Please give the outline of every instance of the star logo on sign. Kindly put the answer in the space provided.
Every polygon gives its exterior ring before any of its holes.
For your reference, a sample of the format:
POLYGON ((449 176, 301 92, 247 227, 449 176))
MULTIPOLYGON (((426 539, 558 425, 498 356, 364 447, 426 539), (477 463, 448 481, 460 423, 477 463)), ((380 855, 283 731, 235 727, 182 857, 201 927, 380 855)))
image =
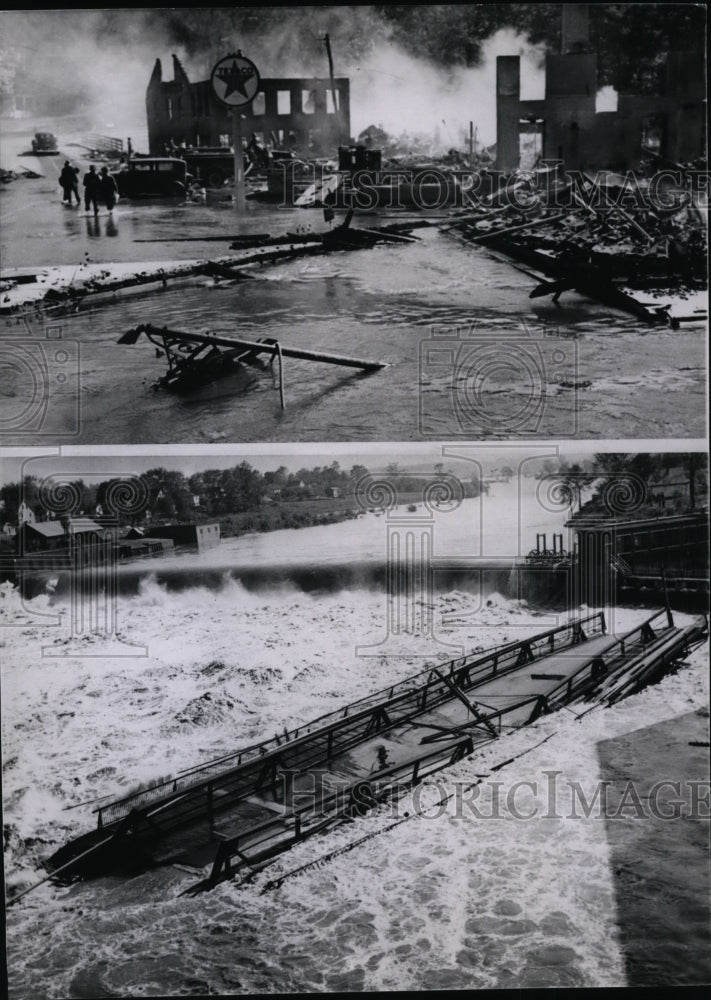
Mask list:
POLYGON ((222 69, 215 75, 226 84, 224 96, 225 99, 235 92, 246 98, 249 97, 245 88, 245 84, 253 75, 253 71, 248 67, 239 67, 234 60, 230 67, 222 69))

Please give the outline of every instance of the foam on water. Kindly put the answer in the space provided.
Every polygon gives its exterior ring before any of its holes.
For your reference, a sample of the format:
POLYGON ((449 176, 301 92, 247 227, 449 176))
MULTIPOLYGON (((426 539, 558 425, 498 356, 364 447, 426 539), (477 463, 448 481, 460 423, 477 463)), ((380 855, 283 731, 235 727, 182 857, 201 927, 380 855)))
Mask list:
MULTIPOLYGON (((700 663, 614 709, 594 712, 580 722, 561 711, 439 774, 440 786, 419 792, 431 815, 417 815, 412 796, 403 798, 396 818, 386 809, 299 845, 244 888, 228 882, 195 899, 177 895, 197 877, 176 868, 62 888, 44 884, 8 911, 8 951, 12 1000, 76 996, 469 988, 623 984, 625 975, 616 936, 615 904, 603 821, 592 816, 587 820, 478 818, 466 807, 438 815, 437 802, 458 782, 469 788, 483 773, 497 776, 505 792, 516 780, 538 781, 552 767, 581 782, 589 799, 598 776, 596 740, 666 717, 707 697, 700 663), (329 859, 263 894, 267 881, 328 855, 329 859), (552 734, 553 738, 497 773, 489 769, 552 734), (373 838, 331 858, 370 833, 373 838)), ((91 802, 222 754, 328 711, 421 669, 437 656, 358 657, 354 646, 380 638, 388 614, 384 592, 355 590, 312 596, 290 585, 252 593, 228 574, 220 587, 172 590, 148 576, 136 593, 119 598, 118 617, 124 641, 147 646, 147 656, 48 659, 40 653, 58 631, 49 625, 5 629, 3 639, 4 800, 8 886, 15 890, 41 877, 41 862, 68 838, 92 828, 91 802)), ((536 610, 496 594, 481 608, 478 595, 455 591, 434 597, 440 634, 482 649, 541 630, 536 610)), ((2 601, 13 615, 48 609, 46 594, 24 604, 5 586, 2 601)), ((522 812, 544 802, 544 793, 521 788, 515 801, 522 812)), ((617 627, 630 627, 645 611, 618 613, 617 627)))

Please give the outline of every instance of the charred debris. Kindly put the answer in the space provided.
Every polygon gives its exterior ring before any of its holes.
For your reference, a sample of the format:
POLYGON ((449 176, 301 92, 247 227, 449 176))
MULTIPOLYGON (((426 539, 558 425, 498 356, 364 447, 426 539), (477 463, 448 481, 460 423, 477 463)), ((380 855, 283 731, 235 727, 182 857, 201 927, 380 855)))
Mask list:
MULTIPOLYGON (((668 184, 662 191, 642 172, 623 175, 607 172, 567 174, 560 169, 517 170, 506 177, 483 168, 469 175, 469 187, 462 173, 457 207, 434 212, 425 207, 410 209, 398 222, 374 227, 351 226, 355 210, 352 203, 341 223, 316 233, 309 224, 278 236, 268 233, 172 237, 169 242, 228 242, 231 254, 212 259, 178 263, 158 270, 133 268, 130 274, 117 274, 110 268, 52 282, 41 294, 23 294, 18 286, 45 281, 45 274, 4 274, 0 280, 0 312, 15 313, 28 307, 75 310, 85 302, 95 305, 114 300, 122 291, 146 285, 145 295, 166 287, 169 281, 211 277, 216 280, 241 280, 253 276, 253 266, 336 252, 368 249, 384 244, 405 244, 418 241, 412 230, 430 225, 467 245, 505 256, 532 279, 531 298, 550 296, 555 304, 568 289, 632 315, 647 324, 677 327, 683 322, 705 320, 706 312, 696 301, 686 311, 677 304, 707 289, 707 221, 688 187, 686 165, 677 165, 681 183, 668 184), (672 314, 671 299, 678 300, 672 314)), ((330 189, 322 184, 309 203, 322 208, 326 222, 335 218, 330 189)), ((137 242, 167 242, 161 239, 137 242)))
POLYGON ((458 217, 441 228, 467 245, 478 245, 507 257, 536 282, 529 298, 548 296, 557 304, 562 292, 573 289, 589 298, 631 314, 651 325, 668 325, 677 329, 682 322, 705 320, 707 311, 690 308, 687 315, 670 315, 671 304, 663 298, 685 299, 707 289, 707 222, 688 191, 671 186, 651 199, 650 183, 643 178, 603 173, 594 176, 579 172, 574 176, 544 177, 517 171, 494 193, 472 205, 472 211, 462 210, 458 217))
MULTIPOLYGON (((636 181, 610 174, 578 174, 574 177, 516 172, 500 187, 478 202, 471 196, 471 208, 452 212, 439 229, 469 245, 504 255, 533 280, 530 298, 550 296, 556 305, 564 291, 573 290, 605 305, 628 313, 649 325, 679 328, 682 323, 704 320, 707 312, 690 302, 687 311, 672 310, 671 297, 683 300, 706 287, 707 237, 704 218, 687 191, 669 188, 656 207, 648 200, 630 210, 623 205, 635 192, 642 197, 646 191, 636 181)), ((289 356, 374 371, 386 366, 381 363, 293 350, 274 341, 250 342, 147 326, 123 334, 119 343, 134 343, 143 332, 167 360, 169 370, 154 386, 174 392, 188 391, 241 365, 279 361, 279 390, 284 409, 283 358, 289 356)), ((378 228, 349 228, 354 213, 351 208, 342 223, 323 233, 287 233, 287 240, 267 234, 236 237, 231 244, 233 259, 201 265, 201 273, 220 279, 246 278, 252 265, 317 254, 369 248, 384 243, 408 243, 416 240, 411 231, 417 224, 432 225, 428 217, 378 228)))

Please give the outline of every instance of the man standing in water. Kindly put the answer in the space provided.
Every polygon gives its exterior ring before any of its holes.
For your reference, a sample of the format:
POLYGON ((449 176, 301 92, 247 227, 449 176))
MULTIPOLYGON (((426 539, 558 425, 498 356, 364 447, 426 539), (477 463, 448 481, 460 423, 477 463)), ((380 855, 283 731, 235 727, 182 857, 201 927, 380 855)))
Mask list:
POLYGON ((63 202, 71 206, 73 193, 76 198, 76 204, 80 205, 80 199, 78 187, 78 169, 72 166, 69 161, 65 161, 64 165, 59 177, 59 182, 63 192, 63 202))
POLYGON ((83 178, 85 210, 88 211, 93 204, 94 214, 98 216, 98 198, 100 187, 100 178, 96 173, 94 165, 91 165, 88 171, 83 178))
POLYGON ((100 195, 101 199, 106 205, 109 212, 112 211, 116 203, 118 195, 118 190, 115 178, 108 172, 108 168, 105 166, 101 168, 100 187, 100 195))

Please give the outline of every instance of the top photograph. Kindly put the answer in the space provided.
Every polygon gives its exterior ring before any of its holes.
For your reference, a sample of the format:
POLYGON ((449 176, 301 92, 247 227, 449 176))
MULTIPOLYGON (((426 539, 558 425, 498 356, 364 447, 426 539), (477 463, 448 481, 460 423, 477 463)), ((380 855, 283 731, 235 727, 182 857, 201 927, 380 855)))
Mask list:
POLYGON ((0 21, 0 445, 365 441, 705 439, 707 433, 708 187, 706 113, 706 9, 703 4, 476 4, 54 10, 4 10, 0 21))

